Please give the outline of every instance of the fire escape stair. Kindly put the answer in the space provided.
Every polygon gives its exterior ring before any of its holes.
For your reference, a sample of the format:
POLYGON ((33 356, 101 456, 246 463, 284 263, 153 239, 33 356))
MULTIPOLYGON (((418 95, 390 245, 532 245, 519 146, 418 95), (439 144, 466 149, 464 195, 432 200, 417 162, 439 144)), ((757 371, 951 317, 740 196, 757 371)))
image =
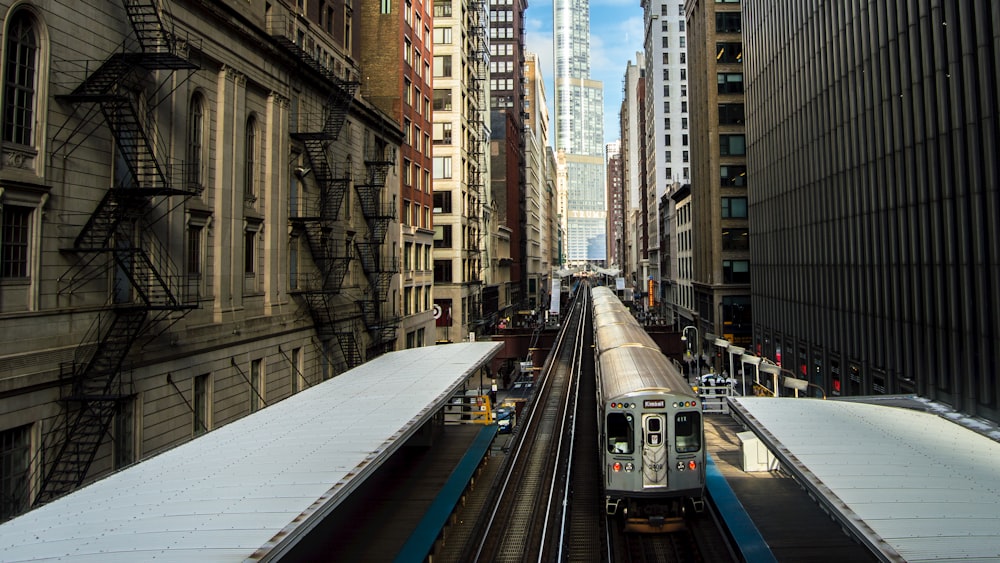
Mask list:
POLYGON ((150 70, 194 70, 199 67, 186 57, 188 44, 166 30, 158 0, 122 0, 140 48, 139 52, 114 52, 71 92, 57 98, 76 104, 98 103, 132 181, 109 189, 74 241, 74 251, 110 253, 115 275, 124 273, 133 290, 125 303, 118 303, 101 313, 77 349, 70 391, 60 419, 63 423, 44 436, 42 476, 34 505, 44 504, 82 485, 118 408, 118 402, 123 399, 121 375, 122 366, 134 342, 150 323, 150 313, 191 310, 195 305, 184 302, 180 284, 172 283, 181 277, 172 275, 168 254, 157 241, 146 223, 152 196, 194 196, 198 191, 172 188, 170 170, 157 160, 158 151, 145 127, 146 117, 138 108, 137 92, 141 91, 140 81, 150 70))
POLYGON ((347 364, 347 369, 351 369, 364 363, 360 347, 357 341, 357 332, 352 321, 351 323, 341 323, 335 330, 336 337, 344 358, 347 364))
POLYGON ((56 445, 52 461, 44 473, 34 505, 41 505, 74 490, 82 484, 116 412, 118 401, 122 399, 120 373, 123 362, 136 336, 147 319, 147 310, 141 307, 122 307, 103 313, 110 325, 97 342, 82 346, 78 351, 78 355, 86 356, 74 372, 71 394, 64 399, 79 406, 74 409, 66 409, 65 437, 56 445))

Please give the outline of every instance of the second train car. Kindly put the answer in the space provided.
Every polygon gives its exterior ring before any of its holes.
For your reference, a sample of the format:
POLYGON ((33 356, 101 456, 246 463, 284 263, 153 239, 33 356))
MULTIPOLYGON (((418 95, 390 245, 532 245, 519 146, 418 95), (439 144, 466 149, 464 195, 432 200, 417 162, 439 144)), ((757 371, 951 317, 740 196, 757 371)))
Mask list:
POLYGON ((701 510, 703 505, 705 448, 700 399, 677 368, 664 356, 659 347, 609 288, 596 286, 592 291, 592 303, 598 400, 599 442, 607 514, 622 517, 627 531, 652 532, 678 528, 687 509, 701 510))

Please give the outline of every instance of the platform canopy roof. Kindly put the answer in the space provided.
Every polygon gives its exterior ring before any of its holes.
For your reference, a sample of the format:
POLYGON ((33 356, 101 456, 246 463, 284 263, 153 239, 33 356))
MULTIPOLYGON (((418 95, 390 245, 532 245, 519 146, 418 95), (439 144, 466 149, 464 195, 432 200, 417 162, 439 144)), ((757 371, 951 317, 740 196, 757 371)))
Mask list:
POLYGON ((335 508, 457 392, 471 375, 500 351, 503 344, 496 341, 440 345, 389 353, 177 447, 132 466, 0 525, 0 562, 65 560, 101 562, 172 561, 239 561, 270 558, 297 542, 313 525, 335 508))

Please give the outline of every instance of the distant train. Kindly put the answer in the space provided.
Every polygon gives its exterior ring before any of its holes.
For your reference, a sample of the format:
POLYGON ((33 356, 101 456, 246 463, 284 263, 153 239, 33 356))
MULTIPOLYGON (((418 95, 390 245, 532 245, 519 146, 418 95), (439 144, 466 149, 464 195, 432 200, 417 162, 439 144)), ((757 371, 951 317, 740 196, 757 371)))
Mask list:
POLYGON ((701 511, 705 477, 705 443, 700 400, 678 369, 663 355, 658 346, 608 287, 593 287, 592 304, 598 396, 597 400, 600 454, 607 514, 623 517, 626 531, 654 532, 674 529, 680 524, 686 508, 701 511))

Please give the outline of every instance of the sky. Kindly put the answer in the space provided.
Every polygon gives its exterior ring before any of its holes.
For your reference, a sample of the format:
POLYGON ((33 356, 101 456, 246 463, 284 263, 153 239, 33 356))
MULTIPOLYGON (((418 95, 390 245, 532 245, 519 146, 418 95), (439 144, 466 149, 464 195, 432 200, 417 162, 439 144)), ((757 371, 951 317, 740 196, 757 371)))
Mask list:
MULTIPOLYGON (((590 0, 590 47, 591 79, 603 81, 604 91, 604 138, 606 143, 618 139, 620 135, 618 118, 622 99, 623 80, 626 67, 629 61, 635 62, 637 53, 643 50, 643 27, 640 0, 590 0)), ((552 23, 553 13, 552 0, 529 0, 525 16, 525 38, 527 50, 537 54, 545 82, 545 93, 552 122, 550 129, 555 132, 553 51, 552 47, 553 35, 552 23)))

